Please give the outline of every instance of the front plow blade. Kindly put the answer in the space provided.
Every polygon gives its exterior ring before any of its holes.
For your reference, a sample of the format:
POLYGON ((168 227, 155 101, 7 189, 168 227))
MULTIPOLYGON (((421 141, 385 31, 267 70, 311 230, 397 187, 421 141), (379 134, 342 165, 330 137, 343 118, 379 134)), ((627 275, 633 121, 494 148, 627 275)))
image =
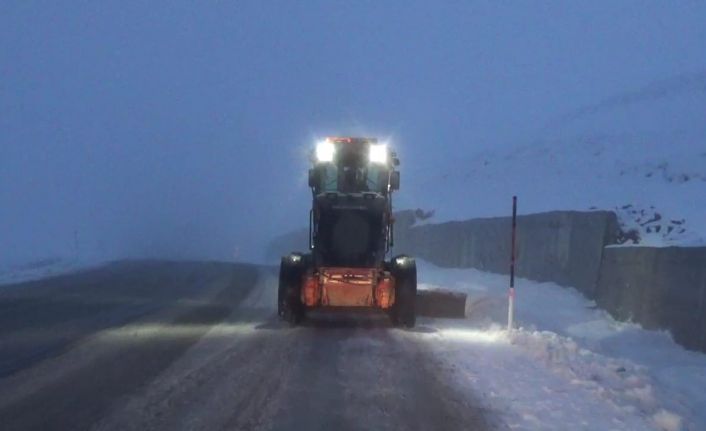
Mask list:
POLYGON ((439 289, 432 290, 418 290, 416 298, 416 314, 420 316, 424 316, 442 318, 466 318, 466 309, 467 295, 463 293, 439 289))

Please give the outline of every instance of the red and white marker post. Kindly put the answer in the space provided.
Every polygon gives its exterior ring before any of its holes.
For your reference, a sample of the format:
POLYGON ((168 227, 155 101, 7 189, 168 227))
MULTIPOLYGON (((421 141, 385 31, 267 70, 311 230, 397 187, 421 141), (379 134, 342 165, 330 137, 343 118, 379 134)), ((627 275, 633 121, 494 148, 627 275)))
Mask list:
POLYGON ((508 296, 508 319, 507 328, 508 332, 512 330, 514 325, 514 307, 515 297, 514 278, 515 266, 516 244, 516 228, 517 206, 517 196, 513 196, 512 223, 511 257, 510 268, 510 286, 508 296))

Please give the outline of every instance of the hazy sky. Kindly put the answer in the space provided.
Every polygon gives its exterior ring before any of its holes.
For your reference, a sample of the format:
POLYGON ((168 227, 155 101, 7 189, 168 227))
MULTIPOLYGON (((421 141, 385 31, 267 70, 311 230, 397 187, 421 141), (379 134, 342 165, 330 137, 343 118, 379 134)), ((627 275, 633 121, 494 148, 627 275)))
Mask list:
MULTIPOLYGON (((391 138, 402 158, 403 190, 406 176, 440 169, 447 161, 489 147, 507 145, 537 135, 545 124, 585 113, 657 81, 706 72, 706 3, 666 1, 532 2, 258 1, 251 2, 141 1, 4 1, 0 3, 0 262, 74 253, 74 231, 82 253, 97 252, 117 256, 158 256, 260 259, 264 244, 278 232, 306 224, 309 196, 305 179, 308 152, 316 137, 334 134, 376 135, 391 138)), ((405 203, 413 202, 414 190, 406 189, 405 203)))

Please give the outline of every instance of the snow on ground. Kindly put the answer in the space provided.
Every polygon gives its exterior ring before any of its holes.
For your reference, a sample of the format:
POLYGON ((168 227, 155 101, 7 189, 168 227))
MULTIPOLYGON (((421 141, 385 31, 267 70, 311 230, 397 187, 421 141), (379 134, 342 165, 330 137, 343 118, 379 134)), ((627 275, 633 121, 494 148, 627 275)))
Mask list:
POLYGON ((59 275, 67 274, 103 265, 109 261, 99 258, 90 258, 84 257, 79 259, 79 258, 64 259, 60 258, 49 258, 21 264, 8 264, 0 265, 0 286, 5 285, 26 282, 59 275))
POLYGON ((460 157, 441 171, 408 173, 415 192, 413 205, 434 211, 434 216, 427 219, 426 223, 506 215, 510 213, 512 195, 519 195, 519 212, 524 214, 557 210, 588 210, 595 209, 615 211, 625 231, 633 230, 639 234, 639 244, 652 246, 689 245, 706 245, 706 130, 690 133, 619 134, 541 140, 510 149, 482 151, 468 158, 460 157))
POLYGON ((508 276, 485 273, 472 269, 443 269, 419 261, 420 289, 441 287, 469 294, 467 320, 420 319, 417 331, 403 332, 402 336, 424 341, 433 346, 441 362, 455 375, 458 386, 482 397, 488 408, 500 412, 505 423, 513 430, 706 430, 706 355, 686 350, 675 343, 667 332, 644 330, 637 324, 617 322, 574 289, 564 288, 552 283, 540 283, 521 279, 517 281, 517 322, 520 329, 508 334, 504 329, 507 313, 506 297, 508 276))

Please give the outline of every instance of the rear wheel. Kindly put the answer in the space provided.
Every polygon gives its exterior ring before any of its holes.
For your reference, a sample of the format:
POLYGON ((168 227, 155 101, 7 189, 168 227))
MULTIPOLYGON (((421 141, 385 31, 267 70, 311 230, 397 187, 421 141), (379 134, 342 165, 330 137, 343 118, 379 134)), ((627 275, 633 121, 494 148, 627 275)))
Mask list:
POLYGON ((289 273, 291 270, 288 263, 288 257, 282 257, 281 260, 279 275, 277 309, 278 316, 283 317, 286 307, 286 292, 288 283, 289 273))
POLYGON ((299 323, 304 318, 304 307, 301 301, 300 297, 302 278, 307 267, 309 259, 307 255, 295 254, 282 257, 280 267, 278 293, 278 315, 284 320, 294 325, 299 323))
POLYGON ((417 280, 416 263, 413 258, 405 256, 398 256, 392 260, 390 265, 392 274, 395 280, 395 303, 392 308, 390 316, 393 324, 408 327, 414 327, 416 323, 416 312, 415 308, 417 284, 417 280))

